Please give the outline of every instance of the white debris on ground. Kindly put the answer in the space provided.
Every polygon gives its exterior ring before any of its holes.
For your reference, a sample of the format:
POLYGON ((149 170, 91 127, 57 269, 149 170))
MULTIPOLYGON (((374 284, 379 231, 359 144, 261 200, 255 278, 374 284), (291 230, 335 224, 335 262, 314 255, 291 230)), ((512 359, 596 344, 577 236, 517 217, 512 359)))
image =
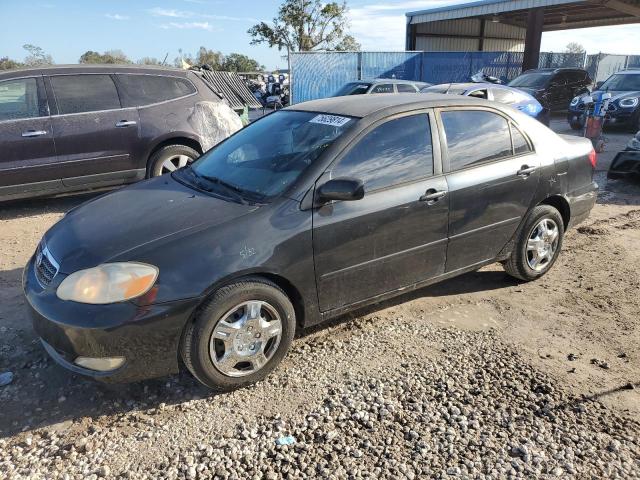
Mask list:
POLYGON ((190 124, 199 135, 201 139, 201 146, 205 152, 242 128, 242 123, 239 115, 224 102, 198 102, 195 106, 188 120, 190 124))

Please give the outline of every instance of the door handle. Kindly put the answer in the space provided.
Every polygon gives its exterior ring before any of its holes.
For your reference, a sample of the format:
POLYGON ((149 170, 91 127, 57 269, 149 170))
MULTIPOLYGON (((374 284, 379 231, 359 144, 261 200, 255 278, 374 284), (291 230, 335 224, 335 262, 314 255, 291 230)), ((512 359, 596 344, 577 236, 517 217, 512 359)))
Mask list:
POLYGON ((533 166, 534 167, 530 167, 526 165, 523 165, 517 172, 517 176, 523 177, 527 177, 529 176, 537 170, 537 167, 533 166))
POLYGON ((443 190, 437 191, 434 189, 429 189, 418 200, 422 202, 427 202, 428 204, 432 204, 447 195, 447 191, 443 190))
POLYGON ((35 137, 47 135, 47 131, 41 130, 29 130, 22 133, 22 137, 35 137))
POLYGON ((121 120, 116 123, 115 126, 120 128, 124 127, 133 126, 137 124, 137 122, 135 121, 121 120))

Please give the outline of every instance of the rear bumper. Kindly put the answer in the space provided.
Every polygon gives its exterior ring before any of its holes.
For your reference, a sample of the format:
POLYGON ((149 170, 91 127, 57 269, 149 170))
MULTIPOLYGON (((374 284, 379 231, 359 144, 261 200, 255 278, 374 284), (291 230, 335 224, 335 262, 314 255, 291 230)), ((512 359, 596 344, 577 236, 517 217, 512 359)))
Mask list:
POLYGON ((34 277, 32 258, 23 273, 23 286, 33 327, 50 356, 59 364, 75 373, 92 377, 98 380, 111 383, 130 382, 167 375, 178 371, 179 344, 184 325, 190 318, 197 304, 197 299, 192 299, 161 304, 141 306, 129 301, 107 305, 90 305, 58 299, 55 293, 59 279, 55 279, 50 287, 43 289, 34 277), (80 356, 95 358, 125 357, 124 365, 107 372, 88 369, 75 364, 75 360, 80 356))
POLYGON ((598 186, 595 181, 590 184, 567 194, 567 198, 570 206, 571 218, 569 225, 569 228, 573 227, 581 223, 588 218, 589 215, 596 202, 597 198, 598 186))

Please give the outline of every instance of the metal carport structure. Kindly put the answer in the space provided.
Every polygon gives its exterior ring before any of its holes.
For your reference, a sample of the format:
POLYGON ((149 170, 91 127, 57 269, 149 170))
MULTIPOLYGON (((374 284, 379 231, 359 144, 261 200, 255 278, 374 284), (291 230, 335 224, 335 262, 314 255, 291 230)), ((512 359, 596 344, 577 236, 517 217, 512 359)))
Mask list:
POLYGON ((624 24, 640 23, 640 0, 481 0, 475 2, 411 12, 407 13, 406 50, 444 51, 524 51, 523 70, 538 67, 542 32, 624 24))

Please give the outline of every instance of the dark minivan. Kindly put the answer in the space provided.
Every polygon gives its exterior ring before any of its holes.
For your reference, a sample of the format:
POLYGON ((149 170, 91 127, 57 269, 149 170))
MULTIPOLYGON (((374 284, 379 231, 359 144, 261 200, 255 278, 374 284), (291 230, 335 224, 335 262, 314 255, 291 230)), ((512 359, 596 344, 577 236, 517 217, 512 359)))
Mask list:
POLYGON ((0 73, 0 200, 5 200, 63 193, 129 183, 174 170, 191 162, 210 146, 233 132, 222 135, 205 120, 211 110, 224 110, 229 117, 236 116, 195 72, 168 68, 106 65, 74 65, 14 70, 0 73))
POLYGON ((540 68, 526 71, 508 83, 508 86, 517 88, 535 97, 543 107, 551 111, 566 111, 571 101, 576 95, 588 92, 592 81, 587 71, 580 68, 540 68))
POLYGON ((513 277, 527 281, 546 274, 559 256, 565 230, 586 218, 595 202, 597 187, 592 180, 595 156, 589 139, 559 136, 534 119, 506 105, 461 96, 408 94, 338 97, 297 104, 259 119, 204 154, 189 167, 115 191, 75 208, 47 232, 24 271, 23 283, 35 330, 52 358, 72 371, 109 381, 127 381, 168 374, 184 363, 197 379, 213 389, 226 390, 253 383, 268 374, 284 357, 298 328, 312 325, 365 305, 500 261, 513 277))

